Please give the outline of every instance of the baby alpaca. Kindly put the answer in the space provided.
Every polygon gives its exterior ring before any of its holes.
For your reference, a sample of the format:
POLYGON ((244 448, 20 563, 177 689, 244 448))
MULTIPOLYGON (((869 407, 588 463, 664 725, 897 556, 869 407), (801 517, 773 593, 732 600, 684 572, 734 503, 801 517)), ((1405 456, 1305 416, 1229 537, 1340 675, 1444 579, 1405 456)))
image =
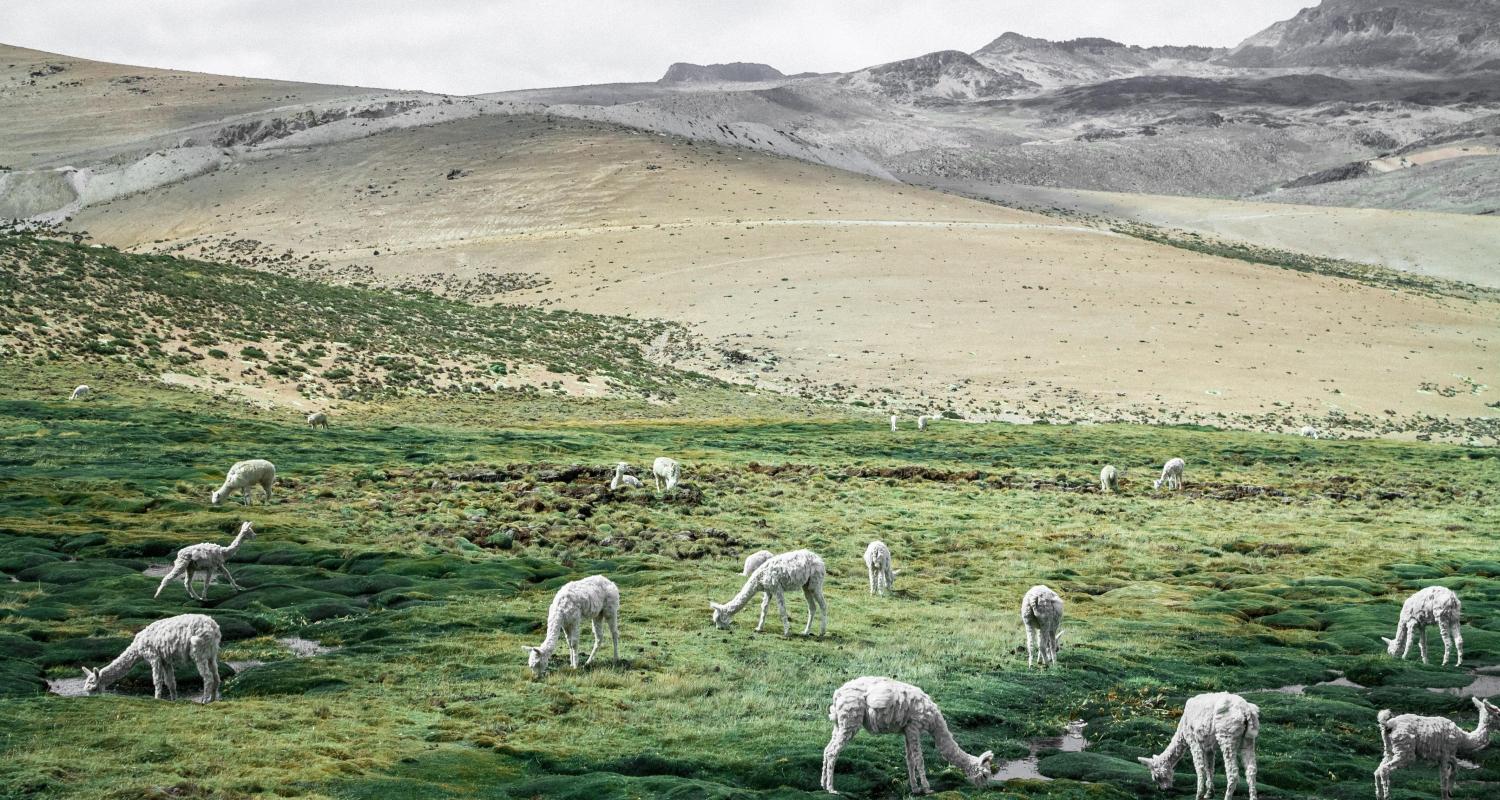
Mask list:
POLYGON ((1173 458, 1165 463, 1160 478, 1154 481, 1153 488, 1158 489, 1164 485, 1173 490, 1181 490, 1183 481, 1183 474, 1185 467, 1185 461, 1180 458, 1173 458))
POLYGON ((327 429, 328 425, 328 419, 326 413, 322 412, 312 412, 307 415, 306 420, 309 427, 327 429))
POLYGON ((80 400, 85 399, 91 392, 91 388, 87 385, 78 385, 72 392, 69 398, 70 401, 75 400, 80 400))
POLYGON ((821 610, 820 637, 826 634, 827 610, 823 592, 826 570, 823 560, 812 551, 803 549, 770 557, 755 569, 737 594, 726 604, 710 603, 713 622, 719 629, 729 629, 734 615, 742 609, 757 592, 764 593, 756 633, 762 630, 770 598, 774 597, 778 604, 783 622, 783 636, 789 635, 790 621, 786 609, 784 591, 801 588, 808 604, 808 618, 803 634, 809 636, 815 607, 821 610))
POLYGON ((898 416, 894 414, 890 416, 890 430, 895 433, 898 429, 898 416))
POLYGON ((1102 492, 1109 493, 1116 491, 1118 486, 1118 469, 1112 465, 1106 465, 1101 470, 1099 478, 1102 492))
POLYGON ((1383 757, 1374 774, 1377 800, 1389 800, 1391 773, 1419 758, 1438 763, 1440 773, 1440 789, 1442 800, 1449 800, 1452 791, 1458 755, 1475 753, 1486 748, 1500 708, 1483 699, 1474 696, 1473 701, 1479 713, 1479 723, 1472 732, 1463 731, 1456 723, 1444 717, 1430 717, 1408 714, 1393 716, 1390 710, 1381 710, 1377 716, 1383 748, 1383 757))
POLYGON ((625 462, 620 462, 616 465, 614 476, 611 481, 609 488, 614 491, 622 486, 634 488, 641 488, 641 481, 632 475, 625 474, 625 470, 629 465, 625 462))
POLYGON ((184 614, 157 621, 141 630, 121 655, 107 665, 97 670, 83 669, 85 676, 84 690, 91 694, 98 693, 125 676, 137 662, 145 660, 151 668, 155 698, 162 699, 164 694, 171 700, 177 700, 175 664, 190 660, 196 665, 203 682, 201 702, 208 703, 220 699, 220 682, 217 660, 221 637, 220 627, 212 618, 199 614, 184 614))
POLYGON ((1191 753, 1197 776, 1196 800, 1208 800, 1213 790, 1213 757, 1216 746, 1224 761, 1227 788, 1224 798, 1230 800, 1234 796, 1240 776, 1239 761, 1243 761, 1250 800, 1255 800, 1257 768, 1255 746, 1259 731, 1259 708, 1232 693, 1198 694, 1187 701, 1177 729, 1165 751, 1155 756, 1137 758, 1148 767, 1159 789, 1168 789, 1172 786, 1174 767, 1185 753, 1191 753))
POLYGON ((565 584, 558 591, 549 605, 546 636, 539 647, 524 647, 528 654, 528 665, 538 679, 545 673, 560 636, 565 636, 570 652, 570 664, 575 670, 578 666, 578 643, 581 621, 586 619, 590 620, 594 643, 584 666, 591 664, 601 642, 601 624, 607 622, 612 640, 615 661, 618 661, 618 626, 619 592, 617 586, 607 578, 598 575, 565 584))
POLYGON ((1035 664, 1047 666, 1055 662, 1062 634, 1063 602, 1059 595, 1045 585, 1037 585, 1028 590, 1021 601, 1020 614, 1025 632, 1029 667, 1035 664))
POLYGON ((1413 638, 1417 638, 1420 654, 1424 664, 1428 663, 1427 648, 1427 626, 1437 625, 1444 647, 1442 666, 1447 664, 1452 650, 1456 650, 1455 666, 1461 666, 1463 658, 1463 642, 1460 630, 1461 602, 1453 591, 1441 586, 1433 586, 1417 591, 1406 600, 1400 613, 1395 639, 1382 637, 1389 655, 1406 659, 1413 638))
POLYGON ((211 503, 217 505, 226 497, 236 491, 242 492, 242 503, 247 505, 251 503, 251 492, 253 487, 258 486, 262 488, 265 494, 265 502, 270 504, 276 475, 275 466, 271 462, 261 459, 255 459, 237 462, 231 467, 223 484, 211 494, 211 503))
POLYGON ((895 572, 892 568, 890 550, 881 540, 871 541, 864 554, 864 559, 867 569, 870 591, 872 595, 884 594, 892 589, 895 572))
POLYGON ((666 490, 670 490, 677 484, 680 479, 681 468, 678 462, 670 458, 660 457, 653 462, 653 475, 655 482, 656 491, 661 492, 663 488, 662 484, 665 483, 666 490))
POLYGON ((227 546, 210 543, 202 543, 182 548, 177 554, 172 569, 163 578, 154 596, 158 597, 171 580, 181 575, 185 589, 191 598, 207 601, 209 587, 218 572, 222 572, 236 590, 243 590, 235 581, 226 566, 226 561, 234 555, 243 543, 255 537, 256 533, 249 521, 244 521, 234 540, 227 546), (194 592, 192 585, 193 577, 202 574, 202 595, 194 592))
POLYGON ((909 789, 913 795, 931 793, 925 767, 921 738, 924 732, 931 735, 939 753, 947 762, 960 769, 974 786, 981 787, 993 780, 993 752, 987 751, 976 757, 964 751, 953 738, 942 713, 933 700, 918 687, 883 677, 866 676, 850 680, 835 691, 828 717, 834 724, 830 743, 825 747, 820 785, 829 793, 838 794, 833 785, 833 776, 839 754, 862 727, 873 734, 900 733, 904 735, 909 789))

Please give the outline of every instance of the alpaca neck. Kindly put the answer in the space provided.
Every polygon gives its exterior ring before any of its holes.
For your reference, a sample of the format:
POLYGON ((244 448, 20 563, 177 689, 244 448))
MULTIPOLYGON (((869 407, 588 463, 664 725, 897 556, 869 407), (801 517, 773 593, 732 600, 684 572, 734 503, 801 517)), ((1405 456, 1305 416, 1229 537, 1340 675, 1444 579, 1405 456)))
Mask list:
POLYGON ((549 613, 547 628, 544 640, 537 648, 545 655, 550 656, 558 646, 563 630, 563 626, 560 614, 549 613))
POLYGON ((133 643, 114 660, 98 670, 99 680, 99 688, 102 689, 116 682, 125 676, 136 663, 140 661, 142 657, 137 647, 133 643))
POLYGON ((622 469, 617 467, 610 485, 610 489, 617 489, 622 481, 622 469))
POLYGON ((1493 721, 1487 708, 1481 706, 1479 711, 1480 717, 1478 726, 1471 732, 1464 732, 1460 730, 1459 750, 1463 752, 1474 752, 1488 747, 1493 721))
POLYGON ((757 592, 763 590, 753 572, 751 577, 746 582, 738 593, 726 604, 726 608, 730 614, 736 613, 744 607, 757 592))
POLYGON ((1188 750, 1186 738, 1180 726, 1163 752, 1155 757, 1158 761, 1164 762, 1169 769, 1173 768, 1188 750))
POLYGON ((938 751, 945 761, 971 775, 978 767, 978 758, 965 752, 958 744, 952 735, 941 712, 934 709, 932 721, 929 726, 929 731, 933 738, 938 751))
POLYGON ((223 548, 223 553, 226 559, 231 557, 235 554, 242 544, 246 534, 242 530, 229 545, 223 548))

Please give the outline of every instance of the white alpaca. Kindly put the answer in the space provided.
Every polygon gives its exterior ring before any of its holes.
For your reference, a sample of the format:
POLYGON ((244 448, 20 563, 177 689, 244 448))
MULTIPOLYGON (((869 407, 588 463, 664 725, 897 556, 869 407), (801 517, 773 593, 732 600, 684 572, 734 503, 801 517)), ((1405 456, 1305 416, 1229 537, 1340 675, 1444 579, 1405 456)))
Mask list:
POLYGON ((766 612, 771 596, 777 601, 783 622, 783 637, 789 634, 790 620, 787 613, 784 592, 793 589, 802 589, 808 605, 808 616, 803 635, 810 634, 815 607, 821 610, 820 636, 827 634, 827 608, 823 593, 826 570, 823 560, 812 551, 803 549, 771 557, 754 570, 739 592, 726 605, 710 602, 713 622, 719 629, 729 629, 734 615, 742 609, 757 592, 764 593, 758 622, 755 631, 760 632, 763 628, 766 612))
POLYGON ((832 735, 823 755, 821 785, 829 793, 838 794, 834 787, 833 778, 839 754, 862 727, 873 734, 902 733, 905 738, 905 754, 910 792, 915 795, 931 793, 925 767, 921 738, 924 732, 931 735, 939 753, 947 762, 960 769, 974 786, 983 786, 993 780, 993 752, 987 751, 976 757, 965 752, 956 742, 941 711, 932 699, 918 687, 883 677, 866 676, 850 680, 835 691, 828 717, 834 724, 832 735))
POLYGON ((1259 708, 1232 693, 1198 694, 1187 701, 1177 729, 1166 749, 1156 756, 1137 758, 1148 767, 1157 786, 1164 790, 1172 787, 1174 766, 1186 752, 1191 754, 1197 776, 1196 800, 1207 800, 1212 794, 1215 747, 1223 756, 1227 786, 1224 800, 1232 800, 1240 777, 1239 764, 1242 760, 1250 799, 1255 800, 1257 769, 1255 746, 1259 731, 1259 708))
POLYGON ((78 385, 72 392, 69 398, 70 401, 86 399, 92 390, 88 385, 78 385))
POLYGON ((1102 468, 1099 476, 1100 480, 1101 491, 1108 493, 1116 491, 1118 486, 1118 469, 1112 465, 1107 465, 1102 468))
POLYGON ((538 679, 544 675, 561 636, 565 635, 570 653, 570 665, 576 670, 578 666, 578 643, 581 621, 586 619, 590 620, 594 643, 584 666, 591 664, 602 640, 601 625, 607 621, 612 641, 615 661, 618 661, 618 615, 620 599, 617 586, 607 578, 597 575, 566 584, 558 590, 549 607, 545 640, 537 647, 524 647, 528 654, 528 665, 538 679))
POLYGON ((227 569, 226 561, 234 555, 244 542, 255 538, 256 534, 250 522, 245 520, 233 541, 227 546, 210 543, 202 543, 182 548, 175 558, 173 568, 163 577, 154 597, 158 597, 169 582, 181 575, 185 589, 191 598, 207 600, 208 590, 217 573, 222 572, 236 590, 242 590, 227 569), (202 595, 194 592, 192 585, 193 578, 202 574, 202 595))
POLYGON ((1389 655, 1405 659, 1415 637, 1424 664, 1428 663, 1427 646, 1427 626, 1436 624, 1444 646, 1443 665, 1447 665, 1451 650, 1456 649, 1457 659, 1454 665, 1461 666, 1463 658, 1463 642, 1460 628, 1461 602, 1454 592, 1443 586, 1431 586, 1414 593, 1405 602, 1400 613, 1395 639, 1382 637, 1389 655))
POLYGON ((1316 428, 1310 425, 1308 425, 1301 428, 1300 433, 1301 436, 1314 439, 1319 439, 1320 435, 1316 428))
POLYGON ((190 661, 195 664, 203 681, 202 703, 220 699, 220 682, 217 660, 221 637, 220 627, 212 618, 199 614, 184 614, 157 621, 141 630, 122 654, 107 665, 97 670, 83 669, 85 676, 84 690, 91 694, 100 692, 123 677, 137 662, 146 661, 151 669, 156 699, 162 699, 165 693, 171 701, 177 699, 175 664, 190 661))
POLYGON ((615 490, 623 486, 634 488, 641 488, 641 481, 632 475, 625 474, 625 470, 629 465, 625 462, 619 462, 615 469, 614 475, 609 486, 610 490, 615 490))
POLYGON ((892 590, 895 572, 892 567, 891 554, 886 544, 878 540, 869 543, 864 554, 864 561, 867 567, 870 592, 873 595, 883 594, 892 590))
POLYGON ((231 467, 221 487, 211 493, 211 503, 217 505, 226 497, 236 491, 242 492, 242 503, 250 505, 252 487, 260 486, 265 494, 265 502, 270 503, 276 475, 275 465, 263 458, 237 462, 231 467))
POLYGON ((328 425, 328 418, 325 412, 312 412, 307 415, 306 420, 309 427, 327 429, 328 425))
POLYGON ((1178 490, 1182 488, 1185 463, 1182 458, 1173 458, 1165 463, 1160 478, 1154 481, 1153 488, 1158 489, 1165 485, 1170 489, 1178 490))
POLYGON ((667 490, 671 489, 680 481, 681 468, 679 463, 671 458, 659 457, 653 462, 653 475, 657 492, 662 491, 664 482, 667 490))
POLYGON ((917 421, 917 429, 920 431, 926 431, 929 422, 932 418, 924 415, 922 416, 918 416, 917 421))
POLYGON ((766 561, 775 555, 770 550, 761 550, 746 557, 742 571, 742 575, 749 576, 766 561))
POLYGON ((1044 585, 1037 585, 1028 590, 1021 601, 1020 616, 1025 632, 1029 667, 1035 664, 1046 666, 1055 662, 1063 632, 1061 627, 1064 610, 1063 601, 1057 593, 1044 585))
POLYGON ((890 416, 890 430, 895 433, 898 429, 898 416, 894 414, 890 416))
POLYGON ((1458 755, 1476 753, 1487 747, 1494 723, 1500 715, 1500 707, 1475 696, 1473 702, 1479 713, 1479 723, 1472 732, 1463 731, 1453 720, 1442 717, 1428 717, 1409 714, 1393 716, 1390 710, 1381 710, 1377 716, 1383 748, 1383 757, 1374 774, 1377 800, 1387 800, 1390 796, 1390 778, 1392 772, 1418 759, 1435 762, 1439 765, 1441 798, 1447 800, 1451 797, 1458 755))

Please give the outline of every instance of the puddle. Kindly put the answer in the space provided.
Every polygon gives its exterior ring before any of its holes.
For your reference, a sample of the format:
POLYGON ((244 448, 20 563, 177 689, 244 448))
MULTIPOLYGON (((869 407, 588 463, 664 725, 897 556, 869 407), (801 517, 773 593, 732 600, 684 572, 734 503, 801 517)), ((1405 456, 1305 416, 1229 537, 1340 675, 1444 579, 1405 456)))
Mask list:
POLYGON ((1310 686, 1335 686, 1358 689, 1365 689, 1366 687, 1346 678, 1342 672, 1334 671, 1337 677, 1331 680, 1319 682, 1310 685, 1306 684, 1292 684, 1274 688, 1254 690, 1246 693, 1263 692, 1269 692, 1300 696, 1305 694, 1306 689, 1310 686))
POLYGON ((296 657, 301 658, 312 657, 334 652, 340 649, 339 647, 325 646, 315 641, 298 637, 282 637, 275 640, 283 646, 296 657))
POLYGON ((236 675, 241 674, 251 669, 263 666, 267 663, 261 660, 250 659, 252 660, 230 661, 223 662, 233 670, 236 675))
POLYGON ((1025 758, 1007 761, 994 774, 993 781, 1004 781, 1021 779, 1046 781, 1051 779, 1041 774, 1039 770, 1039 753, 1046 750, 1059 750, 1063 752, 1081 752, 1089 745, 1082 731, 1087 724, 1081 720, 1076 720, 1069 723, 1062 736, 1037 738, 1029 741, 1029 754, 1025 758))
POLYGON ((47 682, 49 691, 62 697, 81 697, 87 694, 84 690, 85 677, 70 678, 48 679, 47 682))
POLYGON ((171 570, 173 564, 153 564, 143 569, 142 574, 147 577, 154 578, 165 577, 171 570))
POLYGON ((1463 687, 1429 687, 1430 692, 1453 695, 1461 697, 1471 697, 1490 698, 1500 694, 1500 668, 1494 667, 1486 667, 1468 671, 1473 678, 1470 684, 1463 687))

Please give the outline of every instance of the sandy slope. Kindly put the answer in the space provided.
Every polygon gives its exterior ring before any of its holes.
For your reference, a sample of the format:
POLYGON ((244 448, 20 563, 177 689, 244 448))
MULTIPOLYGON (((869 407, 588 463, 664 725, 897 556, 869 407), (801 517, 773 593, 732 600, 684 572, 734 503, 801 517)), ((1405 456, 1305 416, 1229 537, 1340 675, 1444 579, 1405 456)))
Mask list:
POLYGON ((1500 305, 1405 295, 1342 281, 1202 256, 971 200, 755 153, 542 115, 489 115, 278 154, 87 210, 75 222, 102 241, 138 248, 273 258, 282 269, 396 285, 426 285, 490 298, 683 320, 722 350, 740 350, 754 359, 733 364, 711 349, 704 356, 725 375, 787 390, 811 387, 845 399, 896 400, 908 408, 1087 416, 1091 410, 1165 417, 1179 411, 1202 417, 1274 414, 1273 425, 1328 413, 1481 416, 1495 396, 1500 305), (485 278, 521 275, 518 290, 495 295, 485 278))

